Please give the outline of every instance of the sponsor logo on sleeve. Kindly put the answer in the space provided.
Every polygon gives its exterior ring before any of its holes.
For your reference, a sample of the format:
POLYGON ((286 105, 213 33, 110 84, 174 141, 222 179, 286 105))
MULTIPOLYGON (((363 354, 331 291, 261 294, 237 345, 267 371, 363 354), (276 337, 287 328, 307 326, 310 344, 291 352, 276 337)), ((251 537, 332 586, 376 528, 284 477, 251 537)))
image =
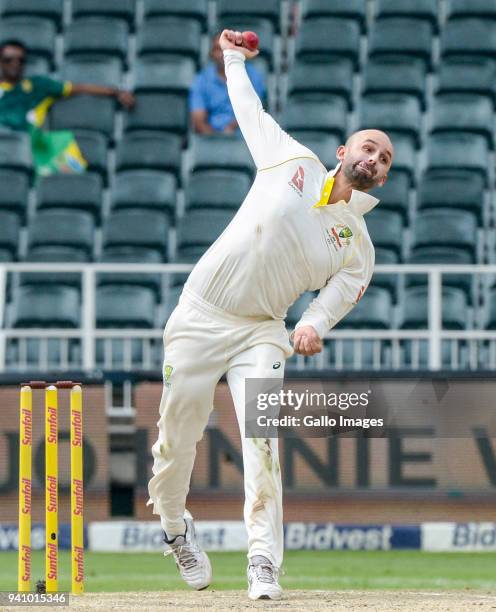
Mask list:
POLYGON ((304 169, 302 166, 298 166, 298 168, 291 180, 287 183, 296 191, 301 198, 303 194, 304 182, 304 169))

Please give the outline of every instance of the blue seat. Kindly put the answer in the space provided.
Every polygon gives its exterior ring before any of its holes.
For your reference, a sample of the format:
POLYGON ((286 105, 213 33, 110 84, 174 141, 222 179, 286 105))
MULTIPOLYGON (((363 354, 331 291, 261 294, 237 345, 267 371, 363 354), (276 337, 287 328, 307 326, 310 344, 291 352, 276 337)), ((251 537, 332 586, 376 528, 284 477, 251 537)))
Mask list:
POLYGON ((389 291, 381 287, 370 287, 370 285, 357 305, 337 324, 336 328, 343 329, 358 329, 362 328, 369 329, 387 329, 391 328, 392 320, 392 299, 389 291))
POLYGON ((439 246, 465 250, 472 256, 474 263, 476 258, 478 238, 477 233, 477 223, 475 215, 462 210, 437 210, 433 209, 420 211, 415 218, 413 227, 412 244, 413 253, 420 247, 428 247, 439 246))
POLYGON ((495 64, 491 59, 477 56, 447 57, 440 64, 438 71, 438 83, 437 94, 454 93, 466 93, 477 94, 486 96, 496 104, 496 68, 495 64))
POLYGON ((54 67, 56 28, 52 20, 41 17, 18 15, 20 16, 6 17, 0 20, 0 41, 15 39, 23 43, 27 48, 30 55, 42 57, 49 61, 51 66, 54 67))
MULTIPOLYGON (((89 263, 92 259, 92 254, 85 245, 82 249, 77 243, 75 246, 69 246, 65 244, 49 244, 43 243, 38 246, 28 246, 28 250, 22 259, 24 262, 43 263, 89 263)), ((64 285, 74 287, 81 291, 82 274, 75 272, 23 272, 18 275, 20 285, 64 285)))
POLYGON ((63 0, 44 0, 41 2, 38 0, 4 0, 1 11, 1 15, 2 19, 8 17, 40 17, 51 20, 58 30, 61 28, 63 12, 63 0))
POLYGON ((21 286, 14 293, 12 305, 10 326, 16 328, 76 328, 80 326, 80 300, 78 290, 72 287, 60 286, 21 286))
MULTIPOLYGON (((219 20, 224 21, 227 19, 231 19, 235 21, 242 21, 248 17, 252 17, 269 20, 274 28, 279 30, 280 20, 280 4, 279 0, 251 0, 248 4, 243 0, 217 0, 217 15, 219 20)), ((243 29, 239 28, 240 32, 243 29)))
MULTIPOLYGON (((381 210, 391 210, 400 213, 403 217, 404 224, 408 224, 409 208, 409 198, 410 180, 406 174, 392 169, 388 174, 387 182, 381 187, 376 188, 370 191, 370 194, 376 197, 380 200, 379 206, 381 210)), ((393 161, 393 167, 395 167, 395 161, 393 161)))
MULTIPOLYGON (((410 136, 400 135, 396 133, 392 135, 392 139, 394 150, 393 171, 398 174, 401 174, 407 177, 408 181, 411 186, 415 185, 416 181, 417 165, 417 155, 415 145, 410 136)), ((376 194, 381 194, 380 190, 376 194)), ((380 195, 376 196, 380 198, 380 195)))
POLYGON ((100 97, 85 95, 82 95, 60 100, 55 103, 50 112, 49 118, 50 128, 56 130, 85 130, 97 132, 101 134, 107 139, 112 139, 114 131, 115 103, 114 99, 106 97, 100 97))
POLYGON ((137 247, 157 250, 164 258, 167 252, 169 225, 167 216, 161 212, 149 210, 135 210, 119 210, 111 212, 106 221, 103 228, 103 247, 137 247))
POLYGON ((19 242, 20 222, 19 218, 15 213, 7 211, 0 211, 0 248, 5 251, 9 252, 14 259, 17 253, 19 242))
POLYGON ((402 0, 399 2, 396 0, 377 0, 376 7, 376 18, 410 17, 424 20, 437 30, 438 28, 438 8, 437 3, 430 0, 402 0))
POLYGON ((155 310, 156 304, 154 292, 150 289, 142 287, 125 285, 112 285, 96 287, 96 321, 97 327, 104 328, 148 328, 153 329, 155 325, 155 310))
POLYGON ((191 166, 190 170, 194 172, 202 170, 223 169, 240 170, 253 177, 255 168, 253 161, 245 144, 240 138, 220 134, 207 136, 195 134, 191 136, 191 166), (212 151, 215 151, 215 155, 212 155, 212 151))
POLYGON ((188 263, 196 261, 211 245, 220 235, 230 222, 234 215, 234 211, 224 210, 190 210, 179 220, 177 228, 177 250, 176 261, 188 263))
MULTIPOLYGON (((166 258, 164 252, 158 252, 157 250, 144 247, 122 246, 104 248, 99 261, 102 263, 116 263, 123 264, 130 263, 159 264, 164 262, 166 258)), ((121 284, 141 286, 152 289, 155 293, 157 301, 160 299, 162 283, 160 274, 154 273, 133 272, 119 273, 106 272, 98 274, 97 281, 99 286, 108 285, 123 285, 121 284)))
POLYGON ((91 173, 83 174, 56 174, 40 179, 37 187, 38 209, 61 209, 82 210, 91 213, 97 221, 100 219, 102 207, 103 189, 102 179, 99 175, 91 173))
MULTIPOLYGON (((402 304, 401 320, 400 327, 404 329, 414 329, 427 328, 428 324, 428 291, 426 287, 421 286, 407 288, 405 292, 405 298, 402 304)), ((442 324, 444 329, 457 329, 462 330, 467 328, 467 298, 463 290, 452 287, 444 287, 442 290, 442 324)))
POLYGON ((33 168, 31 148, 31 143, 29 135, 23 132, 5 131, 0 131, 0 169, 6 169, 22 173, 28 177, 32 177, 33 172, 33 168))
POLYGON ((299 142, 316 154, 324 166, 331 168, 335 167, 337 163, 336 153, 337 149, 343 142, 341 138, 333 134, 330 134, 319 131, 307 130, 292 130, 292 136, 299 142))
POLYGON ((397 58, 393 56, 384 56, 386 57, 371 58, 365 66, 363 94, 391 93, 404 94, 417 97, 424 111, 426 104, 425 98, 426 94, 426 68, 424 63, 420 58, 403 56, 397 58))
POLYGON ((170 173, 147 169, 121 171, 116 175, 111 197, 113 210, 130 208, 143 210, 150 209, 167 213, 170 219, 174 221, 176 209, 177 185, 174 175, 170 173))
POLYGON ((70 210, 40 210, 28 227, 28 244, 29 248, 45 246, 50 247, 67 247, 80 250, 91 258, 93 252, 95 227, 92 216, 86 212, 70 210))
POLYGON ((134 92, 148 92, 177 93, 186 96, 188 93, 196 73, 196 69, 194 61, 190 58, 170 55, 155 54, 151 54, 137 58, 135 70, 135 81, 134 92))
POLYGON ((306 19, 302 24, 296 41, 295 54, 296 58, 311 61, 327 61, 332 60, 336 57, 342 57, 349 58, 357 71, 359 64, 360 36, 360 27, 357 22, 351 19, 332 17, 320 17, 312 19, 306 19))
POLYGON ((492 19, 496 19, 496 6, 492 0, 448 0, 447 7, 447 15, 449 20, 470 17, 474 17, 492 19))
POLYGON ((84 17, 94 17, 92 16, 122 19, 127 23, 129 28, 133 29, 134 25, 136 9, 136 0, 120 0, 117 2, 114 0, 72 0, 72 13, 73 19, 78 19, 84 17))
POLYGON ((77 83, 91 83, 106 86, 121 87, 122 83, 122 67, 121 60, 117 57, 107 57, 96 54, 70 56, 65 59, 61 69, 61 79, 77 83))
POLYGON ((401 259, 404 240, 403 235, 403 219, 401 214, 389 210, 383 209, 379 205, 367 214, 365 218, 368 231, 374 245, 375 246, 394 250, 401 259))

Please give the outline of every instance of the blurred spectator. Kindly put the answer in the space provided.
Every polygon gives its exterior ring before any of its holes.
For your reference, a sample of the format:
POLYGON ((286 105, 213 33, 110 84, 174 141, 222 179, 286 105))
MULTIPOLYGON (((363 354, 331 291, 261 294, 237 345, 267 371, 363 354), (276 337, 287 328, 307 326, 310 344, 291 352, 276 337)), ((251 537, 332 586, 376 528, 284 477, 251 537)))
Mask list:
POLYGON ((16 40, 6 40, 0 46, 0 70, 1 74, 0 91, 0 125, 16 130, 28 132, 31 136, 33 159, 37 175, 46 175, 58 172, 83 172, 87 166, 71 131, 50 131, 41 130, 49 109, 56 99, 81 94, 108 96, 114 97, 126 108, 132 107, 135 99, 131 93, 114 88, 88 84, 76 84, 54 80, 43 76, 24 77, 27 50, 24 44, 16 40))
MULTIPOLYGON (((196 133, 209 134, 218 132, 229 133, 235 132, 238 127, 228 94, 224 64, 223 54, 219 44, 220 33, 213 38, 210 54, 212 61, 202 70, 197 74, 191 87, 189 101, 192 125, 196 133)), ((266 94, 266 90, 263 80, 263 74, 250 64, 246 64, 246 69, 249 77, 258 95, 263 102, 266 94)))

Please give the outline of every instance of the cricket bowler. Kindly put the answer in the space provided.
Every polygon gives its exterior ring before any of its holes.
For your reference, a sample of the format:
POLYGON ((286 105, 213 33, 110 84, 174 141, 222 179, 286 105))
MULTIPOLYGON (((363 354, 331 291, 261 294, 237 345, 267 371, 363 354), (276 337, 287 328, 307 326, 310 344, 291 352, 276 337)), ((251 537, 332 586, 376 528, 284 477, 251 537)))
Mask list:
POLYGON ((242 33, 225 29, 220 36, 229 95, 240 129, 258 170, 253 185, 233 220, 194 267, 164 331, 164 381, 157 440, 152 449, 154 464, 148 492, 154 513, 160 516, 168 554, 173 554, 181 576, 190 587, 200 590, 210 585, 212 574, 209 560, 198 544, 192 518, 185 507, 198 441, 202 438, 213 404, 214 391, 220 378, 225 374, 233 398, 242 441, 245 498, 244 518, 248 535, 248 596, 252 599, 280 599, 282 592, 278 579, 283 557, 282 488, 276 439, 245 438, 245 406, 244 387, 246 378, 283 378, 285 360, 295 352, 309 357, 322 350, 322 337, 357 304, 370 282, 374 264, 374 251, 363 216, 379 202, 366 192, 385 183, 393 156, 393 145, 386 134, 377 130, 358 131, 336 150, 338 165, 329 172, 314 153, 289 136, 264 109, 246 73, 245 62, 259 53, 242 47, 242 33), (284 322, 288 308, 303 292, 321 290, 296 325, 291 341, 284 322))

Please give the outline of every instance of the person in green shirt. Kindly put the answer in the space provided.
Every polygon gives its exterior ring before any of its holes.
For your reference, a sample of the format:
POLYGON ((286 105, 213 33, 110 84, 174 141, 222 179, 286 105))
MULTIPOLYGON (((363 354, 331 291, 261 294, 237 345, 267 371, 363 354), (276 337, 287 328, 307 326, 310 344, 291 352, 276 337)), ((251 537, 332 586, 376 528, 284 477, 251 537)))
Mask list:
POLYGON ((124 108, 129 109, 135 104, 134 96, 130 92, 115 88, 91 84, 78 84, 67 81, 63 82, 43 76, 23 77, 27 55, 27 47, 19 40, 7 40, 0 44, 0 125, 15 130, 25 131, 31 135, 33 160, 37 176, 44 176, 58 172, 84 172, 87 165, 79 149, 72 132, 66 130, 60 131, 47 131, 42 129, 50 106, 58 99, 81 94, 115 97, 124 108))

